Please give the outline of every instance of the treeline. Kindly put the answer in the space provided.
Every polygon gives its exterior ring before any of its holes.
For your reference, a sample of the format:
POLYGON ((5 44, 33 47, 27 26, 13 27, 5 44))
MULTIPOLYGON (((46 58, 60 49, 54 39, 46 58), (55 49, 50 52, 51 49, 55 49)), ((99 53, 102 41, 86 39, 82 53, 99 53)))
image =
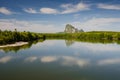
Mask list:
POLYGON ((87 32, 73 33, 54 33, 50 34, 52 33, 48 34, 42 34, 46 36, 46 38, 59 38, 63 39, 61 38, 65 39, 70 38, 76 39, 80 39, 83 40, 81 39, 86 40, 93 40, 91 39, 96 40, 120 40, 120 32, 114 32, 100 31, 96 32, 98 31, 93 31, 91 32, 87 32))
POLYGON ((79 39, 83 40, 81 39, 86 40, 90 40, 88 39, 93 40, 120 40, 120 32, 109 32, 105 31, 107 32, 103 31, 97 31, 99 32, 96 31, 92 31, 94 32, 90 32, 80 33, 75 35, 77 39, 79 39))
POLYGON ((39 34, 37 33, 29 32, 23 31, 25 32, 20 32, 15 29, 14 31, 7 31, 9 30, 1 31, 0 29, 0 45, 12 43, 22 41, 31 41, 40 39, 44 39, 44 35, 39 34))
POLYGON ((71 36, 74 34, 66 33, 42 33, 42 35, 44 35, 46 39, 60 39, 73 38, 71 36))
POLYGON ((99 42, 104 42, 102 43, 107 42, 120 42, 120 32, 100 31, 85 32, 73 33, 37 33, 29 32, 23 31, 25 32, 20 32, 15 29, 14 31, 6 31, 8 30, 2 31, 0 29, 0 45, 5 44, 17 42, 22 41, 32 41, 40 39, 64 39, 68 40, 69 39, 73 39, 79 41, 86 41, 90 42, 88 41, 99 42))
POLYGON ((59 39, 72 40, 84 42, 100 43, 115 43, 113 42, 120 44, 120 32, 114 32, 110 31, 112 32, 108 31, 110 32, 106 31, 94 31, 90 32, 86 32, 74 33, 56 33, 48 34, 44 34, 46 37, 46 39, 59 39))

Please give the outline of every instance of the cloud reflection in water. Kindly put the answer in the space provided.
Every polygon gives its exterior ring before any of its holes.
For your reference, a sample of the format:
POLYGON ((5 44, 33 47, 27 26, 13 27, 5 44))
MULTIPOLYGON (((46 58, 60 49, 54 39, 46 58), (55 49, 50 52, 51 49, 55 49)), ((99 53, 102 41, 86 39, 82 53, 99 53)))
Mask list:
POLYGON ((45 57, 41 57, 41 62, 45 62, 43 63, 48 62, 46 63, 58 61, 61 65, 66 66, 75 66, 76 65, 81 67, 86 66, 91 62, 87 59, 79 59, 75 57, 69 56, 43 56, 45 57))
POLYGON ((107 59, 98 61, 98 65, 109 65, 112 64, 110 65, 115 64, 120 64, 120 58, 117 58, 113 59, 107 59))
POLYGON ((6 56, 1 58, 0 59, 0 63, 6 63, 13 59, 13 57, 11 56, 6 56))
POLYGON ((41 62, 47 62, 45 63, 49 62, 52 62, 57 61, 58 58, 54 56, 45 56, 41 57, 41 62))
POLYGON ((62 65, 68 66, 72 66, 76 65, 82 67, 86 66, 91 63, 90 62, 88 59, 79 59, 75 57, 67 56, 63 56, 62 59, 63 57, 62 65))
POLYGON ((26 57, 25 62, 33 62, 38 59, 36 58, 38 57, 33 56, 27 58, 26 57))

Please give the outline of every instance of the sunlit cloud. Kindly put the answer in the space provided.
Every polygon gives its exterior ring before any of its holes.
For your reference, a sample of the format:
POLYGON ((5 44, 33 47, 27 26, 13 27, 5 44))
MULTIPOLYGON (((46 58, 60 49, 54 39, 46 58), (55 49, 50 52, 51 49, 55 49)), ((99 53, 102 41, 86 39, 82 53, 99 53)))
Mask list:
POLYGON ((72 4, 63 4, 62 3, 61 8, 65 9, 61 12, 61 14, 65 14, 79 12, 80 11, 89 10, 90 9, 90 5, 80 2, 80 3, 74 5, 72 4))
POLYGON ((0 63, 6 63, 13 59, 13 57, 11 56, 4 56, 6 57, 1 57, 0 59, 0 63))
POLYGON ((73 13, 81 11, 90 10, 90 5, 80 2, 77 4, 73 4, 75 5, 68 3, 70 4, 61 4, 60 6, 61 10, 55 9, 48 7, 46 7, 40 8, 40 13, 45 14, 66 14, 73 13))
POLYGON ((28 62, 33 62, 38 59, 36 58, 38 57, 33 56, 29 57, 28 57, 23 61, 28 62))
POLYGON ((45 14, 58 14, 60 12, 58 10, 51 8, 41 8, 40 11, 40 13, 45 14))
POLYGON ((7 15, 9 15, 13 14, 13 12, 9 10, 5 7, 0 7, 0 13, 7 15))
POLYGON ((98 8, 111 10, 120 10, 120 5, 116 5, 104 4, 98 4, 98 8))
POLYGON ((49 62, 53 62, 57 60, 57 57, 53 56, 45 56, 41 58, 41 62, 48 63, 49 62))

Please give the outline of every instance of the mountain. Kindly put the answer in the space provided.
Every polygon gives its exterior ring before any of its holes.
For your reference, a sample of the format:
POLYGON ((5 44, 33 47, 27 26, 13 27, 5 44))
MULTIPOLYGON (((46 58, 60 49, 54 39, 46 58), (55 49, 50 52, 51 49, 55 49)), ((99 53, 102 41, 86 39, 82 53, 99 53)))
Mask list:
POLYGON ((64 31, 66 33, 75 33, 80 32, 84 32, 83 29, 79 30, 70 24, 67 24, 64 31))

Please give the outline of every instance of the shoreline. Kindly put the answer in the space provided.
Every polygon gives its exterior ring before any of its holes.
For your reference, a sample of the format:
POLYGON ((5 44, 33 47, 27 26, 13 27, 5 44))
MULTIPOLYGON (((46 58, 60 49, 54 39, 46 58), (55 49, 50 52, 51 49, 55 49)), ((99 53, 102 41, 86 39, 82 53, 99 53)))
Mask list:
POLYGON ((16 42, 12 44, 1 45, 0 48, 10 47, 14 47, 21 46, 29 43, 27 42, 16 42))

